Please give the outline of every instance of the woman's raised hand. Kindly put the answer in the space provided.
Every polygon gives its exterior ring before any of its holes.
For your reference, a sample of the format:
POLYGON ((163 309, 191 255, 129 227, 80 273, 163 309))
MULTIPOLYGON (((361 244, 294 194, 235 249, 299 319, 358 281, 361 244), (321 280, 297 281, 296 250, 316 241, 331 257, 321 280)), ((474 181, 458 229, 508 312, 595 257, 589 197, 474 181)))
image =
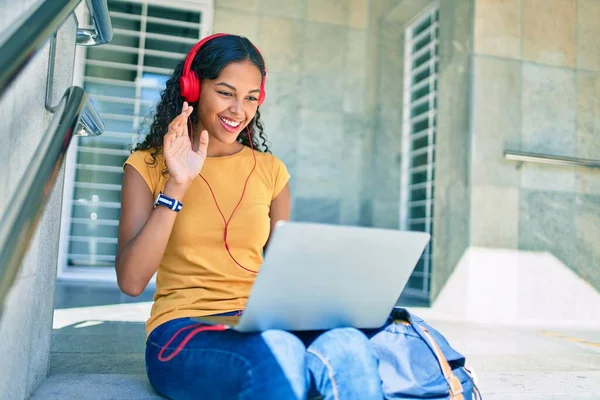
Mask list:
POLYGON ((168 131, 164 137, 163 142, 163 150, 165 159, 169 174, 169 178, 177 186, 187 187, 200 172, 207 154, 208 139, 208 133, 205 129, 200 135, 198 149, 194 152, 188 131, 188 119, 193 109, 194 108, 184 101, 182 112, 168 125, 168 131))

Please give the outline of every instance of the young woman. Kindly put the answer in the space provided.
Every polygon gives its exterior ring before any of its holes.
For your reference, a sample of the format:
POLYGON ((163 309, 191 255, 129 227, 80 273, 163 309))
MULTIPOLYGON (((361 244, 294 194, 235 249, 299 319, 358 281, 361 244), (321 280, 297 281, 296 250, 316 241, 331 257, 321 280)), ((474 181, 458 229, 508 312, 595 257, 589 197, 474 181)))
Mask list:
POLYGON ((168 81, 156 110, 149 134, 125 162, 116 270, 119 286, 124 293, 135 296, 144 290, 152 276, 157 272, 157 286, 150 318, 147 322, 146 368, 149 381, 158 393, 172 399, 304 399, 312 383, 325 399, 362 400, 383 399, 376 357, 365 335, 354 329, 336 329, 308 337, 277 330, 248 334, 198 324, 190 317, 240 314, 244 308, 275 222, 288 219, 290 214, 289 174, 283 162, 269 153, 258 110, 265 97, 266 68, 262 56, 249 40, 239 36, 217 34, 203 40, 193 48, 168 81))

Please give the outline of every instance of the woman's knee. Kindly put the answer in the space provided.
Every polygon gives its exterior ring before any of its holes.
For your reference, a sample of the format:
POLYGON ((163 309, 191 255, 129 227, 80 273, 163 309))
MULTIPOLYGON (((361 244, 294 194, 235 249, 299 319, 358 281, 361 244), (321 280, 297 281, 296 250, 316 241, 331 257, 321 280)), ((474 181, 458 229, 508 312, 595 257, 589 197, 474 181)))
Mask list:
POLYGON ((340 360, 340 362, 358 363, 366 366, 376 364, 377 361, 374 349, 366 336, 359 330, 352 328, 338 328, 326 332, 319 336, 309 347, 308 351, 321 354, 333 361, 340 360))
POLYGON ((276 365, 267 367, 268 374, 273 376, 273 368, 280 369, 292 388, 296 398, 304 398, 308 389, 309 381, 309 377, 306 366, 306 348, 302 342, 294 335, 288 332, 277 330, 268 330, 261 333, 261 336, 264 342, 269 348, 271 353, 276 361, 276 365))
POLYGON ((262 332, 261 335, 263 339, 270 347, 283 356, 292 357, 298 360, 303 359, 306 348, 305 346, 299 338, 291 333, 281 330, 268 330, 262 332))
POLYGON ((319 336, 309 347, 307 351, 307 365, 315 380, 316 387, 326 399, 353 399, 367 400, 383 398, 381 386, 381 380, 378 370, 378 361, 374 349, 366 336, 361 332, 352 328, 341 328, 328 331, 319 336))
POLYGON ((286 371, 290 370, 296 372, 305 370, 305 357, 306 347, 298 338, 291 333, 279 330, 268 330, 261 333, 261 336, 264 342, 269 348, 271 352, 278 362, 286 371))

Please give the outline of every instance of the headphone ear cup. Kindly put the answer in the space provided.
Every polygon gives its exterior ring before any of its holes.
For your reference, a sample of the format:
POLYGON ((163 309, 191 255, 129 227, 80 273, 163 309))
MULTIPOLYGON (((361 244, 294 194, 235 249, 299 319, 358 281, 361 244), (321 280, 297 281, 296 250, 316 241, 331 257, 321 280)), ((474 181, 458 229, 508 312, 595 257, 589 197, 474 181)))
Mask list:
POLYGON ((265 88, 266 84, 266 73, 263 77, 261 85, 260 92, 259 96, 258 103, 259 106, 263 104, 265 100, 266 96, 266 92, 265 88))
POLYGON ((200 83, 196 76, 193 76, 193 74, 186 74, 180 78, 180 92, 182 97, 189 103, 196 103, 199 97, 200 83))

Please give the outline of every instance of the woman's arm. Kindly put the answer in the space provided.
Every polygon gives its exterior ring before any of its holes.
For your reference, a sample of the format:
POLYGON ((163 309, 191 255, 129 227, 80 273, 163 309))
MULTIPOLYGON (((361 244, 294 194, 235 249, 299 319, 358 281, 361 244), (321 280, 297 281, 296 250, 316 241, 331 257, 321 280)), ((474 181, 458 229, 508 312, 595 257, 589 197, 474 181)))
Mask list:
MULTIPOLYGON (((126 165, 123 180, 121 202, 121 213, 119 226, 117 255, 115 264, 118 284, 121 291, 131 296, 137 296, 141 294, 156 271, 164 254, 176 217, 178 213, 162 206, 154 209, 153 204, 153 195, 140 174, 131 165, 126 165)), ((164 194, 169 197, 181 200, 185 193, 185 188, 174 185, 171 181, 167 181, 164 194)))
MULTIPOLYGON (((119 288, 128 295, 135 296, 141 294, 156 271, 163 256, 178 213, 162 206, 153 208, 154 201, 152 192, 138 171, 130 165, 126 163, 122 185, 121 210, 115 266, 119 288)), ((187 132, 187 120, 193 109, 185 101, 182 111, 169 125, 168 131, 163 138, 163 151, 169 175, 164 191, 165 196, 181 201, 192 182, 200 172, 205 159, 208 143, 208 133, 204 130, 200 134, 198 151, 193 151, 187 132)))
POLYGON ((269 238, 265 246, 265 250, 268 246, 268 244, 276 223, 277 221, 282 220, 290 220, 291 200, 289 186, 287 183, 280 193, 273 199, 271 203, 269 215, 270 219, 270 233, 269 238))

